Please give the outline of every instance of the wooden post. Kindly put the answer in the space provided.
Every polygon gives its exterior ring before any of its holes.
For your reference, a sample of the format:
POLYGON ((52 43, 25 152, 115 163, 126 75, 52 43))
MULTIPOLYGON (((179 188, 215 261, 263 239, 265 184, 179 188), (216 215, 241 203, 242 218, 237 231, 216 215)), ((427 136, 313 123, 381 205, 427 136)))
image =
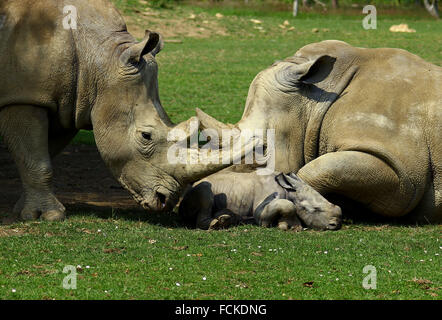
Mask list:
POLYGON ((300 0, 294 0, 293 3, 293 16, 296 17, 298 13, 299 1, 300 0))
POLYGON ((440 17, 438 9, 438 0, 432 0, 432 3, 430 4, 429 0, 424 0, 424 5, 428 12, 433 16, 437 18, 441 18, 440 17))

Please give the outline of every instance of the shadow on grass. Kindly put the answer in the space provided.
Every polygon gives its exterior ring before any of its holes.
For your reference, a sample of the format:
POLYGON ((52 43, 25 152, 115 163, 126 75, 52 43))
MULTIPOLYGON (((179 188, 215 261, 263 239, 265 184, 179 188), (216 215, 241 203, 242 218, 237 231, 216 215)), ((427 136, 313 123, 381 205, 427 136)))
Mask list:
POLYGON ((355 224, 363 226, 372 227, 381 225, 400 226, 418 226, 421 225, 410 219, 412 218, 407 216, 405 217, 397 218, 387 217, 376 214, 372 212, 361 204, 344 197, 335 195, 326 196, 329 201, 341 207, 343 215, 343 225, 350 225, 355 224))
POLYGON ((87 204, 88 205, 78 205, 66 206, 67 212, 68 212, 67 217, 80 217, 89 218, 94 217, 105 220, 110 219, 118 220, 135 221, 145 222, 152 225, 155 225, 167 228, 187 228, 186 224, 182 221, 176 212, 154 213, 150 213, 140 208, 130 208, 128 209, 104 207, 87 204))
MULTIPOLYGON (((67 218, 78 218, 108 220, 120 220, 141 222, 166 228, 181 229, 195 229, 186 222, 177 214, 176 210, 170 212, 160 213, 149 213, 141 208, 136 207, 128 208, 115 208, 82 203, 78 204, 66 204, 67 218)), ((374 214, 359 204, 334 196, 326 197, 332 202, 340 206, 343 212, 343 227, 358 226, 365 227, 405 226, 416 227, 423 225, 406 219, 394 219, 374 214)), ((20 222, 18 217, 13 217, 5 213, 0 213, 0 217, 2 221, 1 225, 7 225, 20 222)))
MULTIPOLYGON (((111 219, 118 220, 134 221, 141 222, 166 228, 179 229, 195 229, 194 226, 190 226, 180 217, 176 211, 161 213, 149 213, 140 208, 134 208, 128 209, 103 207, 90 205, 76 206, 67 207, 68 217, 79 217, 90 218, 92 217, 105 220, 111 219)), ((391 227, 417 227, 421 225, 415 222, 411 222, 404 219, 394 219, 380 216, 372 213, 368 210, 355 203, 346 201, 343 205, 338 199, 334 199, 339 203, 343 209, 343 226, 346 227, 356 226, 364 228, 391 227)))

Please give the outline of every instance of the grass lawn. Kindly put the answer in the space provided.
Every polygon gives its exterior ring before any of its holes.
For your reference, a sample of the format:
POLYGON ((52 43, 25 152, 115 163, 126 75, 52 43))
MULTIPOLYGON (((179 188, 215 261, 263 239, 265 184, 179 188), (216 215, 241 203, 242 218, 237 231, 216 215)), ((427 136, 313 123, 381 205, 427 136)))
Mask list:
MULTIPOLYGON (((346 222, 342 230, 335 232, 306 231, 297 233, 247 226, 236 227, 226 231, 209 232, 182 228, 176 221, 174 213, 148 216, 122 215, 109 209, 108 213, 70 212, 68 220, 62 223, 31 222, 0 227, 0 298, 11 299, 291 299, 440 299, 442 284, 441 246, 441 226, 405 226, 346 222), (77 290, 62 289, 64 265, 78 266, 77 290), (367 290, 362 287, 365 265, 374 265, 377 270, 377 290, 367 290)), ((442 65, 442 23, 429 18, 415 17, 384 16, 378 11, 378 30, 362 29, 362 14, 332 15, 309 13, 294 19, 289 12, 271 12, 252 9, 232 9, 221 7, 200 8, 192 6, 155 10, 160 18, 150 24, 149 15, 140 15, 146 8, 137 1, 114 0, 135 27, 147 27, 161 32, 167 21, 189 21, 195 31, 210 32, 208 36, 169 36, 183 43, 168 43, 158 57, 160 95, 164 106, 174 122, 182 121, 193 115, 196 106, 223 121, 236 122, 241 116, 249 85, 256 74, 277 60, 287 57, 306 44, 327 39, 343 40, 355 46, 370 47, 396 47, 406 49, 438 65, 442 65), (391 33, 388 29, 392 24, 408 23, 417 33, 391 33), (284 28, 280 27, 286 19, 290 24, 284 28), (262 23, 256 24, 249 19, 258 19, 262 23), (215 13, 221 13, 224 17, 216 18, 215 13), (193 13, 196 18, 188 19, 193 13)), ((93 134, 82 130, 73 143, 93 143, 93 134)))
POLYGON ((0 229, 9 235, 0 238, 0 292, 2 298, 13 299, 108 299, 338 299, 437 299, 441 289, 440 258, 440 226, 410 227, 375 225, 348 225, 338 232, 319 232, 309 231, 293 233, 250 226, 237 227, 226 231, 212 232, 190 230, 174 225, 173 215, 149 217, 147 221, 138 217, 97 216, 92 213, 82 214, 76 213, 63 223, 32 222, 0 229), (78 266, 77 290, 64 290, 61 282, 67 274, 61 273, 65 265, 78 266), (366 290, 361 286, 365 276, 362 270, 368 264, 377 268, 377 290, 366 290))

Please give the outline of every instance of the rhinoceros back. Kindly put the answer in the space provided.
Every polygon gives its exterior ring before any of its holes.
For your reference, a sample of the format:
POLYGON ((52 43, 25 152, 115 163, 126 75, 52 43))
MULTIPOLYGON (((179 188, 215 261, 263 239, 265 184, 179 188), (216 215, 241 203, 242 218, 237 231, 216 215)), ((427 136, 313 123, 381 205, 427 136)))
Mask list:
POLYGON ((109 1, 99 0, 90 1, 82 0, 59 1, 55 0, 3 0, 0 4, 0 108, 11 105, 33 105, 46 108, 52 112, 57 112, 63 127, 73 126, 76 105, 79 101, 89 105, 92 101, 82 97, 90 95, 83 89, 91 86, 82 83, 99 76, 87 74, 80 77, 82 70, 94 70, 106 64, 106 60, 110 53, 100 52, 103 41, 109 38, 113 33, 126 30, 125 23, 109 1), (74 25, 70 18, 76 18, 74 25))
MULTIPOLYGON (((428 62, 413 54, 401 49, 379 48, 374 49, 356 48, 342 42, 334 41, 326 41, 316 44, 311 44, 299 50, 297 55, 311 57, 328 54, 337 58, 333 70, 343 70, 352 65, 357 65, 358 71, 344 93, 333 105, 327 113, 322 124, 321 135, 327 137, 320 146, 320 154, 335 151, 359 151, 375 155, 390 165, 398 176, 410 197, 408 209, 428 218, 436 216, 442 217, 442 149, 440 145, 442 134, 442 68, 428 62)), ((333 78, 333 71, 328 78, 333 78)))

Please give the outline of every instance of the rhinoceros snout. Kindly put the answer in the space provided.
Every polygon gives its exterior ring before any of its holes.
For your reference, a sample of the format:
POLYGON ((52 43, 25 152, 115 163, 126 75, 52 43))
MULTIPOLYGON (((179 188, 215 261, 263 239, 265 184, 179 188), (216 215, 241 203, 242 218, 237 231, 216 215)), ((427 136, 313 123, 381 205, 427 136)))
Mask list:
POLYGON ((334 206, 332 211, 330 213, 331 218, 330 219, 328 224, 326 228, 329 230, 337 230, 341 228, 342 222, 342 212, 339 206, 334 206))
POLYGON ((166 207, 167 200, 167 196, 162 193, 157 191, 156 194, 159 204, 159 205, 162 209, 166 207))
POLYGON ((156 191, 154 192, 145 192, 144 191, 143 196, 141 201, 139 201, 140 205, 145 209, 149 211, 154 211, 156 212, 169 210, 167 209, 172 206, 173 199, 172 195, 170 195, 164 192, 156 191))
POLYGON ((327 225, 327 230, 337 230, 341 228, 341 222, 339 221, 334 221, 336 222, 332 222, 327 225))

